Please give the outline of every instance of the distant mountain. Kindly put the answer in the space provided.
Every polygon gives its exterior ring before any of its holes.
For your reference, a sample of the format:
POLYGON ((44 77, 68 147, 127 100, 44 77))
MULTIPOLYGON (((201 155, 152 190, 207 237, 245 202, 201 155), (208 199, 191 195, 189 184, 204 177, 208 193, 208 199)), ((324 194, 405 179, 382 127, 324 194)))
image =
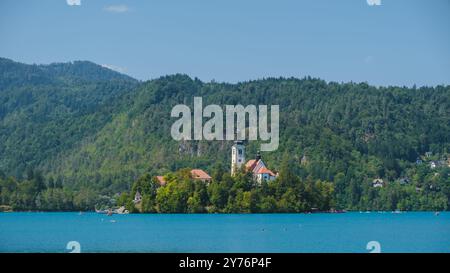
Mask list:
MULTIPOLYGON (((182 75, 167 76, 145 82, 139 82, 129 77, 89 62, 80 62, 46 65, 27 65, 0 59, 0 169, 11 175, 22 175, 28 167, 40 168, 47 175, 61 177, 66 185, 75 188, 89 187, 99 192, 112 193, 128 189, 134 180, 143 173, 162 174, 184 167, 211 169, 220 164, 225 171, 229 170, 230 141, 202 141, 178 142, 171 139, 170 128, 174 120, 169 117, 173 106, 180 103, 192 105, 193 96, 203 96, 203 104, 256 104, 280 104, 280 148, 276 151, 262 154, 272 169, 277 170, 283 154, 288 153, 297 161, 302 175, 336 183, 338 190, 347 190, 354 183, 364 183, 378 176, 390 181, 409 175, 416 159, 428 151, 440 156, 447 156, 450 150, 450 86, 442 86, 418 88, 392 87, 377 88, 363 83, 328 83, 320 79, 272 78, 235 84, 207 83, 182 75)), ((259 147, 258 143, 250 142, 247 148, 247 158, 253 157, 259 147)))
POLYGON ((69 63, 55 63, 48 65, 40 65, 38 66, 41 70, 54 77, 65 79, 76 79, 86 81, 117 81, 136 82, 136 80, 128 76, 91 62, 87 61, 76 61, 69 63))
POLYGON ((13 61, 12 60, 0 57, 0 91, 10 86, 36 85, 56 83, 60 83, 66 81, 113 81, 136 82, 138 81, 126 75, 125 75, 88 61, 77 61, 69 63, 55 63, 47 65, 29 65, 13 61))
POLYGON ((12 61, 12 60, 4 58, 0 58, 0 91, 4 90, 10 86, 14 86, 16 87, 29 84, 50 84, 52 81, 51 76, 46 73, 36 65, 28 65, 12 61))

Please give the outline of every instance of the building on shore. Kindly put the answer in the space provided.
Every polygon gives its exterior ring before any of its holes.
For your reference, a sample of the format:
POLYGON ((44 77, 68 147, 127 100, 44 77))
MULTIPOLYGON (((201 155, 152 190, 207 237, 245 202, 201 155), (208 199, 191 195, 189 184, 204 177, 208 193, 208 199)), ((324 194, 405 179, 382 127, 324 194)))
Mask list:
MULTIPOLYGON (((274 180, 278 176, 267 167, 263 160, 262 160, 260 152, 258 152, 255 159, 251 159, 246 162, 244 166, 246 171, 252 173, 254 178, 258 183, 262 183, 262 182, 274 180)), ((236 141, 232 147, 231 173, 232 176, 234 176, 240 168, 241 168, 245 161, 245 147, 243 141, 236 141)))
POLYGON ((258 152, 255 158, 248 161, 247 162, 245 166, 246 171, 250 172, 253 174, 253 178, 259 183, 275 180, 277 176, 277 174, 276 174, 269 169, 267 167, 261 157, 260 152, 258 152))

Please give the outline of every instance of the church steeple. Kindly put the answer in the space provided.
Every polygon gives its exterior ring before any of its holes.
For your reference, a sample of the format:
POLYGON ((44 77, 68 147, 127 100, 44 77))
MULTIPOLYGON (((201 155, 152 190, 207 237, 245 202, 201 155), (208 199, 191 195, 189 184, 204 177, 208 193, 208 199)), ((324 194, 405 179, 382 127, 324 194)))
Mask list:
POLYGON ((232 153, 231 172, 232 177, 245 162, 245 149, 244 142, 242 141, 235 141, 233 146, 232 147, 232 153))

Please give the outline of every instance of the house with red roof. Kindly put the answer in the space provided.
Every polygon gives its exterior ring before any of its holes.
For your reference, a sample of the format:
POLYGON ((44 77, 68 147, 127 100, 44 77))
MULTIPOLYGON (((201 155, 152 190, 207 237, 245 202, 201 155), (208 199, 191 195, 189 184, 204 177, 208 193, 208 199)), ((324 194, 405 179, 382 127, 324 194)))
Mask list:
MULTIPOLYGON (((207 173, 203 170, 199 169, 193 169, 190 171, 191 177, 191 178, 195 180, 199 180, 206 183, 210 183, 212 179, 212 177, 207 173)), ((165 180, 164 176, 155 176, 156 180, 160 186, 165 186, 167 183, 166 178, 165 180)))
POLYGON ((191 177, 195 180, 199 180, 206 183, 210 183, 212 179, 212 177, 204 171, 200 169, 192 169, 190 173, 191 173, 191 177))
POLYGON ((277 176, 277 174, 276 174, 266 167, 266 165, 262 159, 260 153, 261 152, 258 152, 256 158, 250 160, 245 164, 245 168, 248 172, 252 172, 254 178, 258 183, 262 183, 264 181, 269 181, 274 180, 277 176))
MULTIPOLYGON (((253 173, 254 178, 258 183, 262 183, 264 181, 269 181, 274 180, 278 175, 268 169, 266 165, 262 159, 259 151, 255 159, 251 159, 245 163, 245 171, 253 173)), ((235 170, 233 173, 233 168, 236 169, 239 165, 239 160, 245 159, 245 149, 243 143, 236 143, 233 147, 232 153, 231 170, 231 175, 235 174, 235 170), (236 153, 236 150, 240 150, 242 152, 240 154, 236 153)))
POLYGON ((256 173, 256 180, 260 183, 263 181, 268 181, 273 180, 276 178, 276 174, 275 174, 270 170, 265 167, 261 167, 256 173))

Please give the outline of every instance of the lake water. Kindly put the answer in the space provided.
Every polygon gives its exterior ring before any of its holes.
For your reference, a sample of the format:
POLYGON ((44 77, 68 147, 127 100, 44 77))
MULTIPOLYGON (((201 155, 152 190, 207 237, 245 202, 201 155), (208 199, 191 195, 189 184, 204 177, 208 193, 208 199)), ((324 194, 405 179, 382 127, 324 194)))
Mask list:
POLYGON ((137 214, 108 216, 94 213, 10 213, 0 213, 0 252, 70 252, 66 248, 68 241, 78 241, 81 247, 81 252, 349 252, 364 253, 369 252, 366 248, 368 241, 378 241, 382 252, 450 252, 450 213, 442 213, 436 217, 433 212, 395 213, 354 213, 339 214, 177 214, 137 214))

